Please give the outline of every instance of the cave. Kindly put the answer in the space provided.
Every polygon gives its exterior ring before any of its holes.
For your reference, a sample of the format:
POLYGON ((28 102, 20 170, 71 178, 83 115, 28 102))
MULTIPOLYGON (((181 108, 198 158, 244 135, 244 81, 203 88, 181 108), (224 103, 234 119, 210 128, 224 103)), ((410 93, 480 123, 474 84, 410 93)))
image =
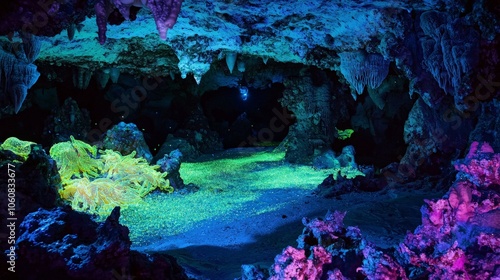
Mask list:
POLYGON ((204 111, 204 115, 208 118, 211 129, 215 130, 222 138, 223 147, 224 149, 240 147, 272 146, 276 146, 287 136, 289 123, 282 131, 275 131, 272 135, 258 134, 258 132, 269 127, 275 115, 272 110, 282 111, 283 107, 279 104, 278 99, 281 98, 284 89, 282 84, 271 84, 268 88, 260 89, 248 88, 244 86, 240 86, 235 88, 224 87, 220 88, 215 91, 208 91, 201 97, 201 105, 204 111))
POLYGON ((500 5, 493 0, 463 1, 441 0, 411 1, 155 0, 52 0, 44 1, 11 1, 0 5, 0 215, 0 279, 192 279, 196 280, 379 279, 500 279, 500 34, 500 5))

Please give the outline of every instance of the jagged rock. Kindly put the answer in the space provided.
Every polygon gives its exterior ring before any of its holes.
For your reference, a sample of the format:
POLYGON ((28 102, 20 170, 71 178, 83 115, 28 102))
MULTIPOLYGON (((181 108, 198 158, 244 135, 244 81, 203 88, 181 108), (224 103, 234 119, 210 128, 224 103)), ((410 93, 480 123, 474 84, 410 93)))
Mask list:
MULTIPOLYGON (((310 77, 303 77, 296 77, 285 80, 284 84, 286 88, 280 101, 282 106, 293 113, 293 119, 291 114, 285 116, 286 118, 281 117, 282 121, 287 125, 292 124, 289 129, 289 132, 282 145, 286 147, 286 157, 287 161, 295 163, 311 163, 316 150, 321 150, 330 145, 333 141, 333 136, 335 124, 335 118, 331 107, 332 99, 330 92, 332 85, 328 82, 318 85, 310 77)), ((320 79, 326 78, 320 74, 320 79)))
POLYGON ((462 150, 466 147, 469 133, 472 131, 473 124, 473 120, 472 116, 466 117, 455 112, 450 105, 446 106, 444 103, 436 109, 432 109, 420 98, 414 105, 405 124, 404 135, 405 142, 408 144, 407 150, 400 163, 399 170, 400 175, 404 178, 415 178, 418 174, 418 170, 423 167, 433 165, 431 156, 437 153, 442 157, 442 160, 456 156, 456 152, 462 150))
POLYGON ((28 215, 20 227, 19 237, 17 241, 18 263, 18 272, 20 279, 45 279, 53 277, 63 279, 112 279, 124 277, 138 279, 188 279, 183 270, 172 256, 158 254, 146 255, 130 250, 129 229, 119 224, 120 208, 116 207, 105 221, 100 223, 94 222, 89 215, 71 210, 68 206, 51 210, 41 209, 28 215))
MULTIPOLYGON (((0 228, 0 236, 5 236, 7 241, 0 244, 0 251, 5 252, 14 243, 8 243, 7 236, 19 237, 19 226, 26 216, 30 213, 39 209, 49 209, 62 204, 58 192, 61 182, 55 161, 49 157, 40 145, 36 145, 32 147, 31 153, 25 161, 20 157, 9 151, 0 149, 0 182, 4 187, 0 188, 0 195, 6 199, 0 200, 0 219, 7 221, 8 217, 13 217, 16 225, 12 230, 5 226, 0 228), (15 201, 9 201, 9 193, 15 193, 14 197, 15 201), (8 192, 12 190, 15 192, 8 192)), ((0 278, 5 279, 11 279, 2 276, 8 269, 3 267, 6 263, 2 260, 0 278)), ((5 257, 4 253, 1 257, 5 257)))
POLYGON ((118 151, 123 155, 128 155, 135 151, 137 157, 141 157, 145 158, 149 162, 151 162, 153 157, 146 142, 142 133, 134 123, 127 123, 121 122, 109 129, 106 133, 103 140, 103 148, 118 151))

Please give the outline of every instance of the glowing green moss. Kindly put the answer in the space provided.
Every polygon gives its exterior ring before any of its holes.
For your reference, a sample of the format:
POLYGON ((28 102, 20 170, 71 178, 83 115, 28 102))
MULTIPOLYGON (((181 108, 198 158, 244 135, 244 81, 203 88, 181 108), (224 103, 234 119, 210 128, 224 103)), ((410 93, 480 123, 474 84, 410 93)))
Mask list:
POLYGON ((160 193, 155 193, 144 198, 144 204, 139 206, 132 205, 123 211, 121 221, 130 228, 131 240, 138 246, 148 244, 148 239, 152 236, 160 236, 164 238, 196 229, 199 224, 216 220, 230 224, 235 219, 272 213, 285 209, 296 200, 276 202, 269 207, 269 203, 265 198, 269 198, 273 192, 280 192, 294 189, 303 195, 310 194, 331 172, 327 170, 315 170, 311 166, 289 164, 284 159, 285 153, 259 152, 255 153, 243 152, 237 156, 233 154, 226 158, 222 158, 193 163, 182 163, 180 172, 183 179, 186 183, 194 183, 200 187, 200 192, 184 195, 167 195, 160 193))
POLYGON ((214 222, 231 224, 235 219, 241 219, 276 213, 280 215, 284 209, 289 209, 299 199, 310 194, 332 171, 337 176, 351 177, 360 173, 358 169, 341 168, 337 170, 318 170, 306 165, 291 164, 286 162, 284 152, 242 152, 233 152, 222 158, 217 156, 212 159, 194 163, 182 163, 180 171, 181 176, 186 183, 193 183, 201 188, 198 192, 185 195, 168 195, 161 193, 154 193, 144 198, 144 203, 140 205, 132 205, 122 212, 121 222, 130 228, 130 237, 135 246, 142 246, 149 245, 152 239, 159 237, 165 238, 179 234, 185 234, 190 231, 196 231, 200 224, 214 222), (275 192, 289 192, 297 195, 294 199, 269 202, 275 192))
POLYGON ((25 160, 27 159, 31 151, 31 146, 37 143, 33 142, 27 141, 24 141, 19 139, 15 137, 8 137, 0 146, 1 148, 5 150, 9 150, 13 152, 15 154, 21 157, 25 160))
POLYGON ((345 140, 351 137, 351 136, 354 131, 353 129, 349 129, 343 130, 336 129, 337 131, 337 139, 344 140, 345 140))

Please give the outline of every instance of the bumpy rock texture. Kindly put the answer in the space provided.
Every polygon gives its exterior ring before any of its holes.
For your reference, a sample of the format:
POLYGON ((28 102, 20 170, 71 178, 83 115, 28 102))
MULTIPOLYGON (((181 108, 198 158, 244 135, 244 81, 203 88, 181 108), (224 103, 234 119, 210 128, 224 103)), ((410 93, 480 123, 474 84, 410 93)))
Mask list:
MULTIPOLYGON (((283 106, 294 112, 296 122, 291 126, 287 137, 283 143, 287 145, 286 159, 291 162, 307 163, 311 162, 314 155, 315 150, 327 147, 333 142, 332 138, 335 132, 335 119, 332 108, 333 97, 329 94, 332 86, 327 83, 319 86, 314 85, 312 79, 307 77, 286 79, 284 83, 288 90, 285 90, 283 98, 280 101, 283 106)), ((293 119, 291 115, 285 113, 283 122, 291 123, 293 119)))
POLYGON ((142 133, 135 124, 131 123, 127 124, 123 122, 121 122, 113 127, 107 131, 105 136, 103 140, 103 148, 118 151, 123 155, 128 155, 135 151, 136 153, 136 157, 142 157, 149 162, 153 161, 152 160, 152 156, 148 146, 145 141, 144 137, 142 133))
MULTIPOLYGON (((498 31, 498 16, 495 12, 495 5, 487 1, 476 1, 471 7, 460 2, 448 1, 426 1, 413 3, 413 1, 371 1, 365 4, 354 1, 271 1, 256 0, 220 1, 175 1, 173 6, 154 7, 147 1, 143 1, 139 11, 130 10, 130 1, 88 1, 67 0, 63 1, 47 1, 46 5, 21 2, 22 12, 18 12, 15 4, 8 4, 0 35, 23 29, 22 18, 35 27, 34 15, 42 15, 48 19, 31 30, 34 34, 54 37, 46 39, 39 61, 51 64, 77 65, 85 69, 96 70, 108 65, 116 66, 126 72, 168 76, 170 72, 181 73, 182 78, 192 73, 198 82, 214 62, 237 53, 236 64, 240 66, 242 56, 256 56, 283 62, 291 62, 317 66, 324 69, 339 69, 339 58, 335 53, 363 50, 369 53, 380 53, 387 59, 394 60, 413 82, 412 90, 421 94, 431 94, 428 89, 443 89, 446 93, 455 95, 457 103, 464 110, 463 97, 474 81, 461 80, 471 78, 479 57, 467 55, 476 53, 480 43, 479 38, 492 39, 498 31), (181 7, 175 26, 170 24, 171 19, 175 22, 175 15, 168 19, 160 19, 158 11, 163 10, 167 14, 176 12, 180 3, 181 7), (67 37, 66 32, 56 35, 65 29, 74 30, 76 24, 80 27, 71 42, 67 37), (106 23, 98 8, 94 10, 94 6, 105 5, 105 14, 111 14, 106 23), (165 42, 159 39, 157 29, 164 40, 166 28, 170 28, 165 42), (85 16, 94 15, 96 10, 98 17, 84 20, 85 16), (107 40, 103 46, 105 38, 102 31, 105 25, 107 40), (440 12, 421 12, 438 8, 440 12), (122 15, 121 19, 114 20, 119 11, 122 15), (95 33, 100 30, 98 41, 95 33)), ((438 93, 429 102, 438 101, 440 97, 438 93)))
POLYGON ((67 208, 58 208, 51 211, 41 209, 28 215, 20 227, 20 235, 17 241, 19 256, 19 269, 20 279, 43 279, 57 277, 64 279, 113 279, 117 278, 152 279, 188 279, 174 258, 167 255, 154 254, 149 256, 130 250, 131 243, 128 234, 128 228, 119 224, 120 210, 116 207, 104 223, 96 223, 87 214, 79 213, 67 208))

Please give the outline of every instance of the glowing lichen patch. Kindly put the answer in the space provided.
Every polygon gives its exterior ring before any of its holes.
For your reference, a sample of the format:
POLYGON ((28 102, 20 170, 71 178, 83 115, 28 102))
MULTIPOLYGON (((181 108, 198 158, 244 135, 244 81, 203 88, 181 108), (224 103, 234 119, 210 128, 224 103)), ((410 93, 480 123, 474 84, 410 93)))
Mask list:
POLYGON ((208 223, 215 220, 229 223, 233 220, 256 216, 286 208, 292 201, 278 201, 270 203, 274 192, 286 191, 294 189, 306 193, 315 189, 329 173, 328 171, 319 171, 305 165, 294 165, 284 162, 284 153, 258 152, 232 155, 228 158, 221 158, 194 163, 183 163, 180 171, 185 183, 193 183, 201 187, 198 192, 186 195, 153 193, 147 196, 144 201, 145 205, 137 206, 133 205, 122 211, 121 223, 129 227, 131 239, 135 246, 145 246, 161 239, 195 230, 202 223, 208 223))
POLYGON ((180 171, 182 177, 187 182, 191 182, 201 186, 205 185, 209 186, 228 187, 242 184, 238 189, 256 190, 256 189, 295 188, 304 188, 308 189, 312 186, 317 186, 315 178, 320 182, 330 173, 326 171, 316 171, 309 166, 301 165, 293 165, 289 164, 284 161, 285 153, 278 153, 260 152, 255 154, 226 159, 221 159, 200 163, 183 163, 180 171))
POLYGON ((25 160, 27 159, 31 151, 31 146, 37 143, 33 142, 27 141, 24 141, 19 139, 15 137, 9 137, 1 144, 0 145, 0 149, 9 150, 13 152, 15 154, 21 157, 25 160))

